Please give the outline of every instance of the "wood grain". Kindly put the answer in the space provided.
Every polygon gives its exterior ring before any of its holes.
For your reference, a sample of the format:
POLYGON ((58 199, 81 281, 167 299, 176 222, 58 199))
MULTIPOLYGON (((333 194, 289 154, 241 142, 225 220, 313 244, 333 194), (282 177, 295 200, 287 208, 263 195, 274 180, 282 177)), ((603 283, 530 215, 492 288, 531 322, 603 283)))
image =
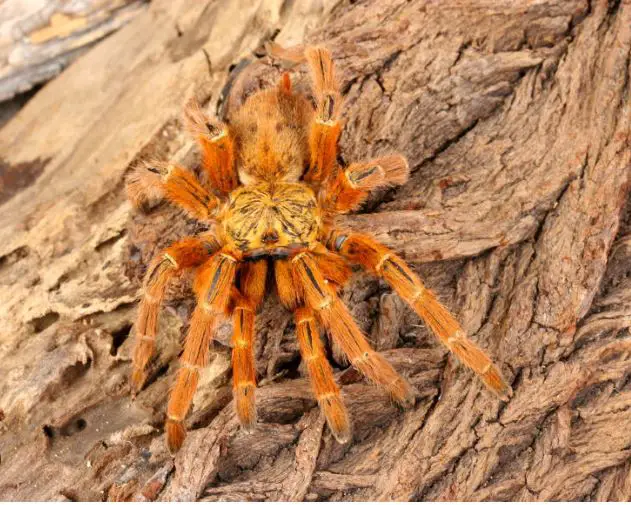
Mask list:
MULTIPOLYGON (((417 0, 287 2, 279 0, 154 1, 125 26, 96 46, 39 91, 0 131, 0 497, 4 500, 92 499, 289 500, 630 500, 631 320, 631 210, 628 191, 631 166, 631 2, 571 0, 516 1, 460 0, 446 3, 417 0), (417 318, 383 283, 357 272, 343 296, 364 332, 419 392, 415 407, 403 412, 344 363, 334 347, 330 353, 353 423, 353 441, 340 446, 324 426, 300 360, 292 319, 270 295, 257 319, 256 347, 260 423, 253 436, 240 432, 230 397, 230 323, 222 326, 188 420, 189 436, 174 461, 165 448, 161 426, 193 300, 188 278, 170 287, 149 385, 132 404, 129 395, 131 333, 143 270, 156 250, 197 229, 184 215, 158 202, 144 211, 132 211, 124 196, 124 176, 139 159, 156 156, 198 167, 200 160, 179 119, 184 103, 194 95, 209 109, 230 113, 250 92, 278 77, 259 49, 275 34, 279 44, 324 43, 334 52, 345 97, 341 155, 348 164, 397 150, 406 155, 414 172, 407 186, 376 193, 359 213, 339 222, 369 232, 401 253, 458 317, 472 339, 488 350, 514 388, 514 397, 506 405, 493 397, 433 339, 417 318)), ((297 69, 294 81, 299 88, 304 71, 297 69)))
POLYGON ((44 0, 6 0, 0 6, 0 101, 6 100, 56 76, 73 61, 84 53, 98 41, 126 24, 138 14, 146 9, 146 3, 142 0, 83 0, 75 3, 65 0, 52 2, 44 0))

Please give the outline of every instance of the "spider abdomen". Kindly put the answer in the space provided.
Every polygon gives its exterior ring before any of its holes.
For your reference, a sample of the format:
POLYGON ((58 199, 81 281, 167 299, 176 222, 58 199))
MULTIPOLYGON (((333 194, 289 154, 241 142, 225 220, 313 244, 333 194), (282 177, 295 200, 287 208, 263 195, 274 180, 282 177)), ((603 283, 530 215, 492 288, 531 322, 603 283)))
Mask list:
POLYGON ((308 100, 302 95, 289 92, 280 92, 276 89, 268 89, 255 94, 248 99, 231 120, 231 128, 234 133, 237 150, 237 163, 240 182, 245 185, 255 184, 261 182, 298 181, 310 159, 308 138, 314 111, 308 100))
POLYGON ((316 197, 312 189, 304 183, 278 183, 276 184, 260 184, 252 186, 243 186, 234 191, 231 195, 225 211, 223 223, 227 240, 243 253, 244 257, 275 256, 283 256, 312 244, 317 238, 321 220, 316 197))

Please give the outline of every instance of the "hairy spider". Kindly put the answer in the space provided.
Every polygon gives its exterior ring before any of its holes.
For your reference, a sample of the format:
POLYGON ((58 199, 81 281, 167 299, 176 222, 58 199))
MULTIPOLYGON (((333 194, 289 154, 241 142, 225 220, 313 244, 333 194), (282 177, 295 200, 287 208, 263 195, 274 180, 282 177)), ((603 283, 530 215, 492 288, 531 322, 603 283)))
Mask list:
POLYGON ((399 256, 367 235, 335 228, 334 216, 356 209, 374 188, 405 183, 410 172, 405 158, 397 153, 339 168, 336 159, 342 101, 330 53, 322 47, 308 47, 301 56, 309 65, 314 85, 315 108, 307 97, 293 91, 288 73, 283 74, 278 86, 255 93, 242 106, 228 125, 208 118, 194 101, 186 109, 187 128, 195 135, 203 153, 202 167, 209 184, 202 184, 188 169, 172 164, 148 163, 134 171, 127 186, 131 200, 138 204, 151 195, 166 198, 200 221, 212 224, 211 231, 179 240, 158 254, 147 269, 137 321, 132 381, 134 393, 144 386, 146 369, 155 347, 158 313, 169 280, 189 269, 196 269, 194 288, 197 299, 175 383, 167 407, 166 436, 169 450, 177 451, 187 436, 183 423, 198 383, 200 370, 209 360, 209 345, 219 322, 227 315, 233 318, 232 356, 234 405, 242 427, 248 431, 256 422, 255 389, 256 383, 253 347, 255 314, 265 294, 268 269, 272 269, 280 302, 294 314, 300 351, 310 377, 313 390, 330 429, 338 442, 350 440, 350 421, 321 340, 320 327, 324 328, 358 370, 373 382, 383 387, 400 405, 413 404, 414 390, 379 353, 372 349, 338 294, 350 276, 350 263, 358 264, 386 280, 425 322, 442 343, 478 375, 485 384, 503 400, 512 392, 486 354, 468 338, 459 324, 399 256))

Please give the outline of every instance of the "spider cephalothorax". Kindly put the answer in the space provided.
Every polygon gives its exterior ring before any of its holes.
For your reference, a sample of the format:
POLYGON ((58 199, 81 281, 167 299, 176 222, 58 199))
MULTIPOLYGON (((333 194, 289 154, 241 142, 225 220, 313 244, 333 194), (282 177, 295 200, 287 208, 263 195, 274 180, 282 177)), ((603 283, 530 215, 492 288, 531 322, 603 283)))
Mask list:
POLYGON ((241 187, 232 192, 223 215, 222 222, 227 242, 240 251, 248 258, 267 256, 286 255, 301 248, 306 248, 317 241, 321 223, 320 211, 315 194, 309 186, 301 183, 266 183, 241 187))
POLYGON ((288 74, 283 74, 278 87, 257 92, 238 110, 229 125, 209 119, 194 102, 187 109, 187 125, 200 144, 207 184, 202 184, 190 171, 175 165, 148 163, 133 172, 128 187, 131 199, 138 203, 149 195, 164 197, 186 210, 191 216, 212 226, 208 232, 179 240, 156 256, 147 270, 137 323, 132 382, 135 392, 144 385, 147 366, 155 347, 158 313, 168 280, 190 269, 196 269, 194 287, 197 298, 175 385, 168 404, 166 430, 169 449, 178 450, 185 437, 184 421, 198 383, 200 368, 208 364, 209 346, 219 322, 226 316, 233 317, 233 375, 235 406, 241 425, 248 430, 256 421, 255 390, 256 383, 253 347, 255 314, 267 290, 266 280, 271 269, 281 304, 294 313, 300 350, 320 406, 335 437, 342 443, 350 438, 349 419, 319 334, 322 327, 349 358, 350 362, 368 378, 388 391, 397 402, 405 405, 413 403, 413 389, 378 352, 373 351, 337 293, 349 278, 351 263, 359 264, 386 280, 421 317, 438 338, 483 380, 499 397, 506 399, 512 391, 488 357, 467 337, 458 323, 399 256, 367 235, 334 227, 334 216, 356 209, 374 188, 404 183, 409 175, 407 161, 396 153, 367 162, 340 167, 336 160, 341 99, 329 51, 321 48, 307 48, 304 54, 314 81, 315 108, 305 96, 293 92, 288 74))

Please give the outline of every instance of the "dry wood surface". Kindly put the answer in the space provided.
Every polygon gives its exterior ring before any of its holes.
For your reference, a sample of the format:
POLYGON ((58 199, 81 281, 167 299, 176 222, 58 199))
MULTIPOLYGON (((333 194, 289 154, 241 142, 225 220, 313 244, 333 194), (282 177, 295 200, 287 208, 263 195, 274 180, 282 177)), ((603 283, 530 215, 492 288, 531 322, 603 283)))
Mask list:
MULTIPOLYGON (((452 0, 444 3, 428 0, 154 0, 127 25, 96 45, 41 90, 0 130, 0 500, 631 500, 631 203, 631 0, 452 0), (261 49, 272 38, 282 45, 324 43, 334 54, 346 99, 340 149, 345 163, 396 150, 407 155, 414 173, 406 187, 376 193, 358 215, 343 218, 398 250, 462 321, 470 336, 491 354, 516 392, 507 404, 496 399, 432 337, 411 310, 382 282, 357 271, 343 296, 370 340, 419 391, 415 407, 403 412, 331 351, 353 422, 353 441, 342 446, 328 433, 300 364, 293 322, 271 294, 257 322, 258 399, 260 423, 252 436, 241 432, 231 403, 229 323, 222 327, 188 419, 189 437, 175 459, 167 452, 162 431, 167 397, 194 299, 187 278, 170 288, 150 383, 132 403, 128 381, 134 321, 144 268, 157 249, 196 228, 181 212, 161 203, 139 212, 125 198, 125 176, 137 161, 148 157, 175 158, 195 168, 199 163, 197 149, 181 127, 181 107, 193 95, 210 111, 228 114, 252 91, 278 78, 261 49)), ((304 83, 304 71, 296 69, 295 81, 304 83)))
POLYGON ((146 8, 145 0, 1 0, 0 5, 0 101, 9 99, 20 93, 30 90, 34 86, 59 74, 68 64, 87 51, 95 42, 129 22, 133 17, 146 8))

